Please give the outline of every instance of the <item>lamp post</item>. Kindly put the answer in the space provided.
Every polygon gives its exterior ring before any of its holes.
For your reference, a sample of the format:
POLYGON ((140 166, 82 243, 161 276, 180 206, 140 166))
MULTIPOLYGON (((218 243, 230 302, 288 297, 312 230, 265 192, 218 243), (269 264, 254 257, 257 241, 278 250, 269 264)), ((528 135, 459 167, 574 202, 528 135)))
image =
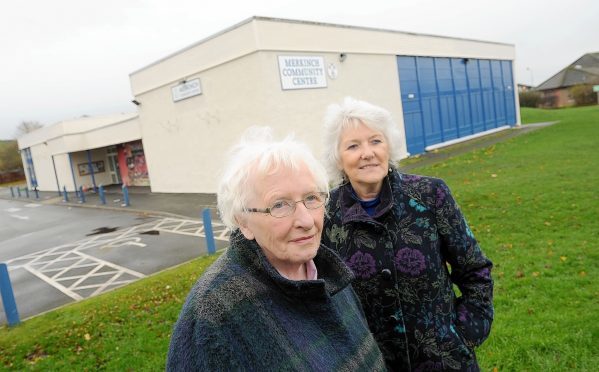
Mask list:
POLYGON ((526 67, 526 70, 530 72, 530 75, 531 87, 535 88, 534 87, 534 83, 533 72, 531 68, 530 67, 526 67))

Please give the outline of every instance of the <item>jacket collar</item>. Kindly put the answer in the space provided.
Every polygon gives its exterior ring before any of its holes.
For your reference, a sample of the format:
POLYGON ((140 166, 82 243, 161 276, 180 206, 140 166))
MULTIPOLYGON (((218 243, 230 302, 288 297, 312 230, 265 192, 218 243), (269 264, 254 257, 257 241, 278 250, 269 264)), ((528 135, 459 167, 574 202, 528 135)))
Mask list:
POLYGON ((314 299, 320 299, 332 296, 347 287, 354 278, 353 274, 334 251, 321 244, 314 260, 318 273, 319 278, 315 280, 293 281, 282 276, 267 259, 262 250, 255 240, 247 240, 238 229, 232 233, 230 240, 231 244, 228 253, 237 256, 247 269, 258 276, 265 277, 274 282, 281 290, 285 294, 292 297, 298 297, 305 300, 314 299))
POLYGON ((339 187, 340 193, 342 223, 344 224, 349 222, 358 221, 365 221, 376 222, 375 220, 383 215, 393 208, 394 198, 390 177, 398 171, 391 167, 389 169, 389 174, 383 179, 383 183, 380 194, 380 204, 375 208, 375 212, 373 216, 368 215, 368 214, 361 205, 359 201, 352 197, 352 191, 353 189, 350 182, 347 182, 339 187))

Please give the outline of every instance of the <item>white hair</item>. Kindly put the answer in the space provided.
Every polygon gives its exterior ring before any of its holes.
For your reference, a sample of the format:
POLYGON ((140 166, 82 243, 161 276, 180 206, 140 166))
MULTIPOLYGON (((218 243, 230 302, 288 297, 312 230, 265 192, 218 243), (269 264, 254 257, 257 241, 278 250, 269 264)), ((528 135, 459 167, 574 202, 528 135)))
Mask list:
POLYGON ((307 145, 296 140, 292 134, 281 141, 273 141, 272 130, 268 127, 250 127, 244 133, 240 141, 230 150, 229 157, 221 177, 217 193, 217 204, 221 219, 226 226, 233 230, 239 227, 236 216, 243 212, 253 189, 252 185, 247 182, 258 179, 262 176, 273 173, 282 168, 298 171, 302 164, 306 166, 314 178, 318 191, 329 192, 328 178, 326 171, 322 165, 313 155, 307 145))
POLYGON ((389 159, 391 164, 398 162, 401 158, 402 135, 398 127, 387 110, 364 101, 357 100, 351 97, 345 97, 342 104, 331 104, 327 109, 324 121, 324 126, 325 130, 324 137, 324 161, 326 169, 331 180, 335 185, 339 184, 343 181, 344 173, 340 166, 340 153, 339 148, 341 136, 344 130, 350 128, 355 128, 362 124, 383 134, 387 142, 389 150, 389 159))

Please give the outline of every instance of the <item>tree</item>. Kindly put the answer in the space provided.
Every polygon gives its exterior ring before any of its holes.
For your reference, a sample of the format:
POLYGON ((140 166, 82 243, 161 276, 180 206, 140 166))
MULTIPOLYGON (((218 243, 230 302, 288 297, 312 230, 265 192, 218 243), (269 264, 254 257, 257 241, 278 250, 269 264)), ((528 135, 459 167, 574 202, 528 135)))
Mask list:
POLYGON ((596 103, 596 95, 593 90, 592 85, 588 84, 579 84, 570 88, 570 94, 574 100, 576 106, 590 105, 596 103))
POLYGON ((40 123, 36 121, 23 121, 17 126, 16 137, 19 137, 23 135, 34 131, 43 127, 44 126, 40 123))
POLYGON ((0 172, 7 171, 11 171, 17 169, 22 169, 22 164, 21 157, 18 151, 17 141, 0 141, 0 172))
POLYGON ((541 94, 540 92, 531 90, 531 91, 520 92, 519 94, 519 98, 520 106, 523 107, 532 107, 534 108, 538 107, 541 101, 541 94))

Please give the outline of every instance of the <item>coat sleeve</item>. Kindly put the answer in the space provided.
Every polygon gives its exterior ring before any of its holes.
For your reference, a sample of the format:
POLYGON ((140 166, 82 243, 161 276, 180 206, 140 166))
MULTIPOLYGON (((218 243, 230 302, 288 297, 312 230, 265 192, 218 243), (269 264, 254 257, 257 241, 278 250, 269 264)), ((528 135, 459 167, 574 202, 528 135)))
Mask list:
POLYGON ((451 280, 460 289, 461 295, 456 301, 454 309, 455 313, 455 324, 468 345, 472 347, 479 346, 488 337, 493 319, 493 281, 491 277, 492 262, 484 255, 447 185, 439 179, 438 183, 434 189, 435 197, 436 217, 443 253, 447 261, 451 266, 451 280))

